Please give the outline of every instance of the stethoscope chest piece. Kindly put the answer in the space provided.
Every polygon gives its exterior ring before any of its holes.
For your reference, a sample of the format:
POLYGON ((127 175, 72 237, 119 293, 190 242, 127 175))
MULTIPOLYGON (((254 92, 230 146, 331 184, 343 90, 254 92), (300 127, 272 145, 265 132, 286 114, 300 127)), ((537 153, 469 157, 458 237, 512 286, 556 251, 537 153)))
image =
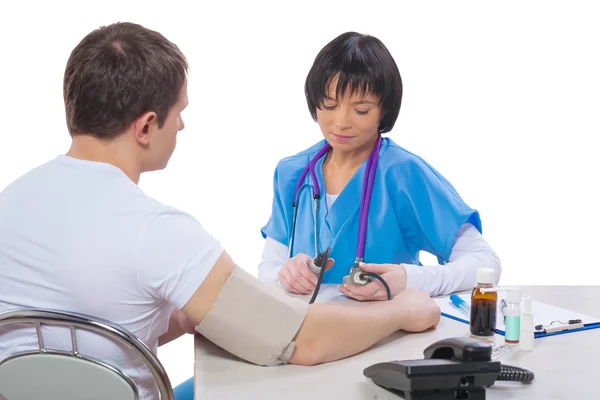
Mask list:
POLYGON ((357 267, 352 266, 349 275, 343 276, 343 284, 350 284, 359 286, 363 286, 371 282, 372 278, 363 276, 364 271, 357 267))

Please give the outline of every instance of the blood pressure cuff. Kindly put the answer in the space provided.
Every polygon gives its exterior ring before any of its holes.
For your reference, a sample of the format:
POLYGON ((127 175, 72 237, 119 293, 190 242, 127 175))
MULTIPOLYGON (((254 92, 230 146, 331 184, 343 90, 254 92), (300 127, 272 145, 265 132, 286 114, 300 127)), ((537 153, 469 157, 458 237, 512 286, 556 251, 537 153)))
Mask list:
POLYGON ((210 311, 195 329, 210 341, 231 353, 247 361, 260 365, 271 366, 286 363, 294 350, 295 344, 294 339, 304 321, 309 307, 306 302, 290 296, 260 281, 240 268, 236 266, 225 283, 210 311))

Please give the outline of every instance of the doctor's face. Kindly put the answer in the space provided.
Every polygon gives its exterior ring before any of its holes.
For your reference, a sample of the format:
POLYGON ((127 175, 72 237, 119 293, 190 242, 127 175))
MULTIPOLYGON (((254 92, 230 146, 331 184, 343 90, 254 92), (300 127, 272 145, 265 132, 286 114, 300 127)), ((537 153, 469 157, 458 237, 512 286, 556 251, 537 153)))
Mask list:
POLYGON ((379 102, 379 98, 368 93, 364 94, 359 91, 352 93, 348 89, 341 98, 336 98, 336 79, 330 84, 329 93, 325 98, 321 107, 317 109, 317 120, 324 137, 334 149, 344 151, 351 151, 363 148, 374 142, 377 138, 382 112, 379 102))

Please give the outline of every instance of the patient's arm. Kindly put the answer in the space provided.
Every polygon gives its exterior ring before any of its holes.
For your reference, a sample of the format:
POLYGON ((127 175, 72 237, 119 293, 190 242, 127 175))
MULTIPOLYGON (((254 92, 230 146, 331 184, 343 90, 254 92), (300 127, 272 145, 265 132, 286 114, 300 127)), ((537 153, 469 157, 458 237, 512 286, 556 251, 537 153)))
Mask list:
POLYGON ((164 334, 159 337, 158 345, 161 346, 174 340, 187 333, 191 334, 195 333, 194 329, 194 325, 192 321, 181 311, 176 308, 174 308, 170 316, 168 330, 164 334))
MULTIPOLYGON (((397 330, 422 331, 437 325, 440 317, 440 310, 434 301, 425 293, 414 289, 405 291, 391 301, 379 302, 371 304, 355 305, 326 304, 302 305, 308 309, 303 313, 298 313, 298 300, 285 295, 279 290, 261 282, 252 277, 244 277, 242 273, 237 273, 241 278, 236 278, 238 287, 246 278, 248 287, 273 302, 291 302, 290 311, 298 315, 298 330, 291 335, 287 341, 295 341, 293 352, 287 361, 291 363, 309 365, 337 360, 353 355, 368 348, 397 330)), ((201 324, 217 300, 225 302, 229 301, 235 303, 226 305, 232 309, 249 307, 242 296, 238 297, 234 294, 219 298, 221 291, 236 267, 232 259, 224 252, 199 288, 182 310, 194 323, 201 324)), ((271 333, 274 341, 280 332, 276 329, 262 333, 267 337, 257 338, 255 343, 257 347, 269 342, 271 333)), ((235 332, 238 337, 260 330, 249 324, 238 329, 249 332, 235 332)), ((223 324, 227 323, 226 319, 233 316, 219 315, 211 317, 211 324, 218 324, 220 318, 223 324)), ((277 321, 268 321, 269 316, 262 316, 263 326, 272 323, 275 327, 277 321)), ((272 304, 274 310, 285 309, 283 305, 272 304)), ((257 315, 265 305, 260 306, 256 309, 257 315)), ((228 350, 227 343, 218 344, 228 350)), ((281 317, 274 313, 271 318, 276 319, 281 317)))
MULTIPOLYGON (((193 217, 174 209, 157 215, 146 223, 138 250, 138 282, 141 293, 158 304, 168 302, 182 311, 201 334, 233 354, 257 364, 272 365, 282 362, 309 364, 331 361, 352 355, 367 348, 398 329, 417 331, 424 330, 436 324, 440 316, 439 309, 426 293, 416 290, 406 290, 391 301, 357 307, 332 304, 308 305, 305 301, 291 297, 279 288, 263 283, 237 266, 215 238, 206 231, 193 217)), ((178 336, 177 325, 159 340, 164 343, 178 336)))

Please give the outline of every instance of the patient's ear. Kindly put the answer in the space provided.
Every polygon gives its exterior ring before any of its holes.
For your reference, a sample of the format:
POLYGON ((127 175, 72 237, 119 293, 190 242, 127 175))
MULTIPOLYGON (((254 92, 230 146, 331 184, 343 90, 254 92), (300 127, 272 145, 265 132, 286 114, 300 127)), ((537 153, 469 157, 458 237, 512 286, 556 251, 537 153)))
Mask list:
POLYGON ((134 121, 133 127, 133 131, 136 142, 143 146, 147 146, 150 144, 151 136, 150 134, 156 125, 157 116, 155 112, 147 112, 134 121))

